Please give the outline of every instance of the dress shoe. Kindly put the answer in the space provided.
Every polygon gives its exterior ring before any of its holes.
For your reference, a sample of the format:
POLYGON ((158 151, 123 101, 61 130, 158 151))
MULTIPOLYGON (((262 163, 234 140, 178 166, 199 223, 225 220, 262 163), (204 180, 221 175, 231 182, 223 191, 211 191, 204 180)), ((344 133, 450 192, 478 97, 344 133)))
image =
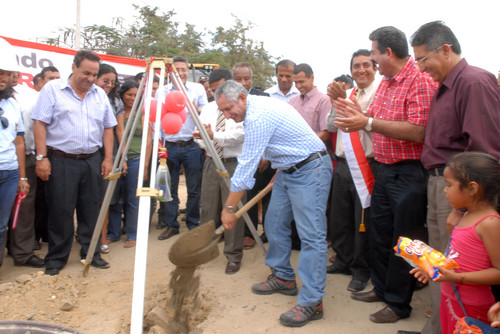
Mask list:
POLYGON ((367 284, 367 282, 356 279, 352 279, 347 288, 348 291, 357 292, 364 290, 367 284))
POLYGON ((421 332, 413 331, 398 330, 397 333, 398 334, 421 334, 421 332))
POLYGON ((46 268, 45 271, 45 275, 49 275, 51 276, 58 275, 60 270, 61 269, 55 268, 46 268))
POLYGON ((351 294, 351 298, 355 300, 366 302, 372 302, 383 301, 383 299, 377 295, 376 294, 374 290, 370 290, 372 291, 364 292, 354 292, 351 294))
POLYGON ((26 266, 36 268, 40 268, 45 266, 45 261, 37 256, 36 255, 32 255, 25 263, 21 264, 14 264, 17 266, 26 266))
POLYGON ((369 318, 372 322, 379 323, 393 323, 401 319, 402 317, 398 315, 388 306, 387 306, 377 312, 370 315, 369 318))
POLYGON ((225 271, 225 273, 229 275, 234 274, 240 270, 241 263, 239 262, 228 262, 225 271))
POLYGON ((103 259, 93 259, 91 263, 92 266, 101 269, 106 269, 110 267, 110 264, 106 261, 103 259))
POLYGON ((179 234, 179 231, 177 231, 167 227, 167 229, 161 233, 158 237, 158 240, 165 240, 170 238, 175 235, 179 234))
POLYGON ((334 264, 327 266, 326 271, 329 274, 343 274, 350 275, 351 273, 349 269, 343 269, 334 264))
POLYGON ((244 237, 244 247, 242 247, 246 250, 254 248, 255 244, 255 240, 253 238, 249 237, 244 237))

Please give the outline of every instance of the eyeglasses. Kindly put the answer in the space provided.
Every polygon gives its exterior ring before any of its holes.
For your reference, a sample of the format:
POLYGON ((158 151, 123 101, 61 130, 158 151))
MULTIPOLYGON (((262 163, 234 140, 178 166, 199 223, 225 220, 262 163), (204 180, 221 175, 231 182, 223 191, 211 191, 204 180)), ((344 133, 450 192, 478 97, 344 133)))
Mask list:
POLYGON ((5 129, 9 126, 9 122, 7 118, 3 116, 4 112, 4 111, 0 106, 0 119, 3 129, 5 129))
MULTIPOLYGON (((422 65, 425 65, 425 61, 432 55, 435 53, 439 53, 439 50, 446 44, 443 44, 434 50, 424 57, 417 59, 415 59, 416 62, 422 65)), ((450 43, 448 46, 452 46, 450 43)))

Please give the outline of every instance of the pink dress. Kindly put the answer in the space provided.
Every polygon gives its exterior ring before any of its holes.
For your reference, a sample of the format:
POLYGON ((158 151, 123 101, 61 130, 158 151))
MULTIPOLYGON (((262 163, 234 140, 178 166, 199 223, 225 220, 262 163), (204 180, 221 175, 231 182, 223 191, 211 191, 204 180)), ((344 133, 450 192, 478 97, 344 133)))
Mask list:
MULTIPOLYGON (((492 264, 482 240, 477 234, 475 230, 476 225, 486 218, 492 216, 500 218, 498 215, 487 215, 479 220, 471 226, 461 228, 456 226, 452 233, 447 256, 453 258, 459 265, 455 272, 470 272, 484 270, 492 267, 492 264)), ((490 285, 483 285, 467 283, 459 283, 455 282, 455 284, 465 308, 468 316, 490 324, 487 315, 488 310, 495 302, 490 285)), ((465 316, 461 308, 450 281, 441 283, 441 294, 440 317, 443 334, 452 334, 456 324, 460 318, 465 316)))

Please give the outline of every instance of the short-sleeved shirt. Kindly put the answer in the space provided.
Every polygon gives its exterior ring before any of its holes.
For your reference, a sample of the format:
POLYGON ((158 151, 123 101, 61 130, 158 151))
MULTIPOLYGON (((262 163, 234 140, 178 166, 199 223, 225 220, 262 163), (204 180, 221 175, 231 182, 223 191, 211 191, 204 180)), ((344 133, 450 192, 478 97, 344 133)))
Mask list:
POLYGON ((426 132, 422 157, 422 162, 425 168, 435 168, 445 165, 449 158, 456 153, 467 151, 480 151, 488 153, 500 159, 500 93, 495 76, 491 73, 482 69, 468 65, 465 59, 462 59, 452 70, 438 88, 430 107, 430 114, 426 132))
POLYGON ((300 93, 293 83, 291 87, 287 94, 285 96, 283 93, 279 88, 277 84, 272 87, 264 91, 269 94, 270 97, 276 99, 289 103, 290 100, 294 97, 300 94, 300 93))
POLYGON ((14 143, 16 136, 24 134, 24 127, 22 115, 17 101, 12 98, 0 100, 0 107, 3 111, 2 117, 5 117, 8 121, 8 127, 4 129, 0 124, 0 170, 13 170, 18 169, 18 163, 16 149, 14 143))
POLYGON ((242 153, 238 158, 238 165, 231 180, 231 191, 235 192, 250 189, 254 186, 255 179, 253 177, 261 158, 271 161, 271 168, 289 168, 304 160, 312 153, 327 150, 324 144, 296 110, 291 106, 281 101, 264 97, 247 95, 247 108, 244 122, 245 136, 242 153))
POLYGON ((299 95, 292 98, 289 102, 299 113, 316 133, 326 130, 326 119, 328 114, 332 107, 329 97, 322 93, 315 87, 313 89, 304 95, 299 95))
MULTIPOLYGON (((382 80, 378 88, 373 101, 368 111, 374 118, 392 121, 405 121, 418 126, 426 126, 429 113, 429 107, 437 85, 427 73, 421 73, 417 68, 412 57, 409 57, 408 61, 398 74, 391 78, 386 76, 382 80)), ((423 142, 413 142, 391 138, 379 133, 374 132, 373 135, 374 154, 375 160, 385 164, 393 164, 405 160, 419 160, 422 154, 423 142)))
POLYGON ((117 122, 108 97, 102 88, 95 85, 91 86, 83 100, 78 96, 71 86, 68 79, 53 80, 47 83, 42 90, 32 114, 32 119, 41 121, 45 123, 47 132, 46 141, 46 146, 71 154, 88 154, 96 152, 103 144, 103 137, 104 129, 116 126, 117 122))

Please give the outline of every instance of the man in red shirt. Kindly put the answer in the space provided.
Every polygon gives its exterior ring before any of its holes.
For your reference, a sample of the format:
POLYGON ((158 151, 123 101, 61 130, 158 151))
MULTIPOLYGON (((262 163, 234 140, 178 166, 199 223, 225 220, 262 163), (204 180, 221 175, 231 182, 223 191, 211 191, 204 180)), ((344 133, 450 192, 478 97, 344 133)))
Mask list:
POLYGON ((393 27, 382 27, 372 32, 369 37, 372 42, 371 57, 378 65, 378 70, 384 77, 378 88, 374 99, 368 111, 373 117, 363 114, 358 103, 353 104, 341 99, 335 101, 336 112, 343 116, 336 118, 335 125, 346 132, 362 130, 373 131, 374 159, 380 163, 372 194, 370 224, 367 228, 370 247, 371 279, 375 289, 368 292, 352 292, 352 299, 366 302, 383 301, 388 305, 381 310, 369 316, 371 321, 379 323, 390 323, 409 316, 411 312, 410 304, 416 281, 408 273, 410 267, 404 260, 395 256, 393 249, 399 236, 422 240, 426 240, 426 185, 427 175, 420 161, 425 133, 430 103, 436 86, 431 77, 419 71, 414 60, 408 53, 408 44, 404 33, 393 27))

